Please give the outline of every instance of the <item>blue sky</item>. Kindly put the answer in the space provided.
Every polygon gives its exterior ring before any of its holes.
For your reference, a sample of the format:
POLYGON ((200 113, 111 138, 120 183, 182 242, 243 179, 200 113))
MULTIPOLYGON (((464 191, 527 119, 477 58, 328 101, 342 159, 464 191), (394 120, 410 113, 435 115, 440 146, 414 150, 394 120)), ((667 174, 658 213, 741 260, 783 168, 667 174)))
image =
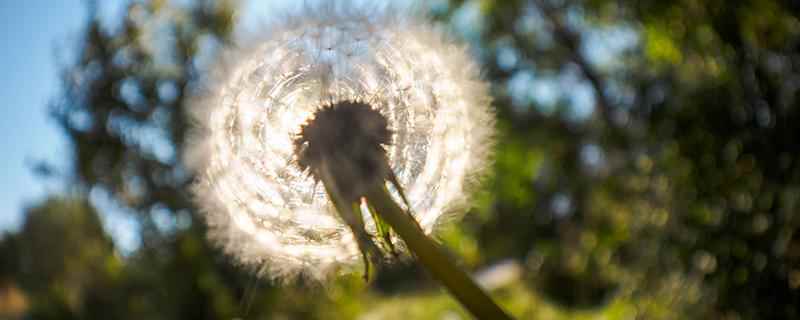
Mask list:
POLYGON ((0 119, 0 130, 5 152, 0 158, 0 215, 0 229, 16 228, 21 221, 21 212, 26 204, 31 204, 48 192, 58 188, 56 184, 46 183, 32 174, 30 164, 40 160, 48 160, 62 167, 66 162, 62 155, 67 151, 65 140, 59 130, 47 115, 47 103, 55 97, 59 87, 58 73, 60 61, 65 61, 70 48, 74 48, 75 39, 86 16, 86 11, 80 0, 67 0, 51 1, 45 0, 15 1, 5 0, 0 3, 0 37, 4 44, 0 54, 0 96, 5 104, 0 119))
MULTIPOLYGON (((0 95, 4 104, 0 118, 0 133, 4 146, 4 154, 0 159, 0 230, 17 229, 21 223, 24 208, 35 203, 49 193, 62 191, 64 187, 63 178, 44 180, 34 175, 31 168, 36 162, 43 160, 68 173, 69 149, 65 137, 48 115, 48 103, 57 97, 60 87, 58 75, 62 67, 69 62, 79 43, 81 32, 88 15, 84 0, 32 0, 20 1, 2 0, 0 4, 0 22, 4 49, 0 51, 0 95)), ((127 1, 116 0, 112 1, 99 1, 99 10, 101 17, 118 17, 127 1)))

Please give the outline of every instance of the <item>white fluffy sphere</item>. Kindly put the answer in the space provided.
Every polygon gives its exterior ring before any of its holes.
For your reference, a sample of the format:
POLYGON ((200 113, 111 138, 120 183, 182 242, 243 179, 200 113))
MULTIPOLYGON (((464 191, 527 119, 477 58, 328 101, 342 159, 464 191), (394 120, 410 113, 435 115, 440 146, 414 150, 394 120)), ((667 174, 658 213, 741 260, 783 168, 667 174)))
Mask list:
MULTIPOLYGON (((189 109, 196 124, 195 133, 186 144, 185 161, 198 177, 194 192, 198 204, 204 211, 211 239, 239 261, 272 278, 285 278, 300 274, 319 279, 338 271, 347 271, 361 263, 360 253, 351 233, 339 219, 322 188, 295 164, 292 142, 302 124, 324 103, 346 100, 365 100, 388 118, 393 135, 388 151, 390 164, 404 187, 414 215, 427 234, 445 219, 463 211, 470 188, 485 169, 491 152, 494 123, 487 86, 479 77, 479 68, 468 55, 464 46, 451 40, 424 19, 384 11, 367 13, 361 10, 335 10, 328 8, 293 17, 269 29, 268 36, 241 48, 228 49, 204 93, 195 98, 189 109)), ((365 213, 368 231, 375 230, 371 218, 365 213)))

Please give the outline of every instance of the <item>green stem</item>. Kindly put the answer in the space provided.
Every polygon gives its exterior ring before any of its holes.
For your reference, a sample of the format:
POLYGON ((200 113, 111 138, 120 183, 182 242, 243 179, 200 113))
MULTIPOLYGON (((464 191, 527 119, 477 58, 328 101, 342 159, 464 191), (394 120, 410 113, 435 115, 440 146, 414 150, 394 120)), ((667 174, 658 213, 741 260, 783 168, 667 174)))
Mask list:
POLYGON ((511 319, 509 315, 504 312, 465 272, 453 264, 439 246, 424 233, 415 219, 398 205, 393 199, 385 187, 377 187, 369 191, 366 195, 367 201, 376 208, 381 216, 405 242, 411 252, 415 254, 419 261, 435 278, 439 280, 456 299, 474 316, 478 319, 490 319, 494 320, 511 319))

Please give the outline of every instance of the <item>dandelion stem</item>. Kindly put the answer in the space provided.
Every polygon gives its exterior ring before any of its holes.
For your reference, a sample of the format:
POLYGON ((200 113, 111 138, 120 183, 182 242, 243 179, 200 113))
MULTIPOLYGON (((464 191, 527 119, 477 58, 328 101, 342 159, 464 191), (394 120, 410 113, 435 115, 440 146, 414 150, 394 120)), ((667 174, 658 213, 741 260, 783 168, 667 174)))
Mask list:
POLYGON ((405 242, 410 251, 414 253, 419 261, 436 279, 440 281, 455 298, 474 316, 478 319, 512 319, 509 315, 502 310, 464 271, 456 266, 433 240, 426 236, 415 219, 398 205, 392 198, 385 186, 381 186, 369 190, 365 197, 370 204, 375 207, 381 216, 405 242))
POLYGON ((349 203, 343 198, 331 173, 330 167, 327 162, 323 160, 321 164, 320 176, 327 193, 343 221, 350 229, 354 236, 364 261, 364 277, 367 282, 370 276, 369 274, 370 262, 372 262, 376 267, 382 265, 382 255, 379 249, 371 240, 364 228, 364 222, 361 215, 355 212, 360 212, 357 203, 349 203))

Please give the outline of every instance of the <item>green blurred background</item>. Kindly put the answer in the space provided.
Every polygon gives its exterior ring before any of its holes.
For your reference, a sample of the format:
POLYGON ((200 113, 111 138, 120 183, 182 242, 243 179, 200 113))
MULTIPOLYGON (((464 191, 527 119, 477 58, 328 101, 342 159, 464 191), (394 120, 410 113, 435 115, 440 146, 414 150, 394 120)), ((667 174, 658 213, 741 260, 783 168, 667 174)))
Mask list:
MULTIPOLYGON (((475 205, 460 222, 448 226, 437 235, 456 260, 490 288, 500 304, 520 319, 800 319, 800 142, 800 2, 791 0, 724 0, 628 1, 598 0, 458 1, 436 0, 408 5, 428 14, 457 38, 471 44, 471 52, 483 65, 497 108, 499 135, 493 174, 475 195, 475 205)), ((418 267, 404 262, 382 271, 372 283, 364 283, 359 274, 342 276, 330 284, 269 282, 238 268, 206 240, 204 226, 186 192, 192 178, 179 161, 186 130, 187 97, 203 85, 204 74, 220 48, 248 32, 241 21, 251 9, 269 5, 256 1, 152 1, 132 1, 114 12, 99 11, 96 2, 87 2, 81 27, 62 52, 56 87, 46 105, 52 125, 69 140, 57 159, 37 162, 29 168, 47 188, 40 200, 26 205, 19 226, 0 235, 0 319, 468 319, 467 313, 418 267)), ((25 111, 24 106, 9 106, 9 116, 25 111)), ((26 30, 3 30, 20 38, 26 30)), ((20 187, 6 181, 4 193, 20 187)), ((18 12, 6 3, 4 14, 18 12)), ((4 131, 27 125, 14 122, 4 131)))

